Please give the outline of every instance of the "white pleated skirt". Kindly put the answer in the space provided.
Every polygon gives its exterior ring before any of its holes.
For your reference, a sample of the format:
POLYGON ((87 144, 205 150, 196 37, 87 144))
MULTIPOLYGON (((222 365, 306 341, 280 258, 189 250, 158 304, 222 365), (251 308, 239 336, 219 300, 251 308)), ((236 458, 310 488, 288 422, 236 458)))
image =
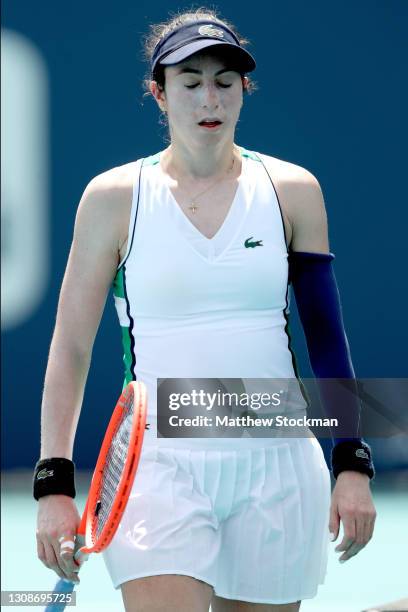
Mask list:
POLYGON ((115 588, 128 581, 142 577, 166 574, 179 574, 194 577, 213 586, 215 594, 225 598, 257 603, 282 604, 315 597, 319 585, 324 582, 327 565, 329 541, 329 515, 331 492, 330 474, 319 442, 313 437, 267 440, 259 439, 246 446, 244 440, 236 440, 226 448, 217 448, 216 440, 211 448, 189 447, 185 443, 178 446, 154 444, 152 440, 144 444, 137 474, 126 510, 114 539, 103 554, 105 562, 115 588))

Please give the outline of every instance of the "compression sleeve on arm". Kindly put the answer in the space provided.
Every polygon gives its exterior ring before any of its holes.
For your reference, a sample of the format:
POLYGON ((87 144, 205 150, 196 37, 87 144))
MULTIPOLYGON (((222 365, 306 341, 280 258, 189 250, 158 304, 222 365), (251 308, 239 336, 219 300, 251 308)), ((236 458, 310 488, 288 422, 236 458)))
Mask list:
POLYGON ((337 418, 340 427, 331 434, 335 445, 346 440, 360 440, 360 413, 361 407, 347 338, 344 327, 339 292, 332 264, 334 257, 332 253, 326 254, 289 251, 289 282, 292 284, 300 319, 304 330, 312 370, 317 380, 319 392, 327 418, 337 418), (334 379, 340 379, 343 384, 337 383, 334 379), (345 385, 343 379, 349 379, 345 385))

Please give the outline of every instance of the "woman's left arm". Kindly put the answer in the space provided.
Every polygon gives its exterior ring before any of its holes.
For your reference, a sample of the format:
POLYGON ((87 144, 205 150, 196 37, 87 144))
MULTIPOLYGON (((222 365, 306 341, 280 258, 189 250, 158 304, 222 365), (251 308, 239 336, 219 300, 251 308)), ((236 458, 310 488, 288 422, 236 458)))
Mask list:
POLYGON ((344 397, 350 397, 350 392, 341 397, 333 383, 323 379, 349 379, 352 386, 356 383, 347 337, 345 332, 338 289, 332 265, 334 257, 329 250, 328 226, 323 194, 317 179, 308 170, 292 165, 293 171, 286 173, 286 178, 278 184, 278 195, 286 218, 290 225, 289 266, 290 281, 293 287, 299 314, 305 334, 312 369, 319 383, 326 410, 331 417, 336 416, 341 419, 347 414, 346 437, 334 438, 334 447, 332 455, 333 471, 336 481, 332 494, 329 528, 334 540, 338 538, 340 524, 342 520, 344 533, 342 542, 334 549, 342 554, 338 561, 344 562, 359 552, 372 537, 376 515, 370 489, 370 480, 374 475, 369 446, 359 436, 359 404, 357 386, 347 408, 344 404, 344 397))

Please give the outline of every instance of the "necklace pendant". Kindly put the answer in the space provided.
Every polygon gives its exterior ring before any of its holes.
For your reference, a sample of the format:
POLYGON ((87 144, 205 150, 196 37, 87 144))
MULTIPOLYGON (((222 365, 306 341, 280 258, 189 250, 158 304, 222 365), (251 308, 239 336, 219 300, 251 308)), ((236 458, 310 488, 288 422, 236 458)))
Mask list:
POLYGON ((193 213, 197 212, 195 211, 199 209, 198 208, 193 202, 190 207, 189 205, 189 211, 190 209, 193 213))

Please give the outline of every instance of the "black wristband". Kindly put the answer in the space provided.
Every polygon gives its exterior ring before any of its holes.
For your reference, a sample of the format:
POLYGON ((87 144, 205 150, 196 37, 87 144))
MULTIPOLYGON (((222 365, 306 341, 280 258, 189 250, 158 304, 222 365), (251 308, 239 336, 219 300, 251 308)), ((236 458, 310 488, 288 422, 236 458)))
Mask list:
POLYGON ((61 494, 75 498, 76 493, 74 480, 75 476, 75 465, 71 460, 64 458, 50 458, 37 461, 35 468, 33 483, 33 496, 37 500, 46 495, 61 494))
POLYGON ((331 455, 331 460, 333 475, 335 479, 343 471, 349 470, 361 472, 368 475, 370 479, 374 478, 375 474, 374 466, 371 455, 371 449, 367 443, 360 439, 342 441, 333 447, 331 455))

